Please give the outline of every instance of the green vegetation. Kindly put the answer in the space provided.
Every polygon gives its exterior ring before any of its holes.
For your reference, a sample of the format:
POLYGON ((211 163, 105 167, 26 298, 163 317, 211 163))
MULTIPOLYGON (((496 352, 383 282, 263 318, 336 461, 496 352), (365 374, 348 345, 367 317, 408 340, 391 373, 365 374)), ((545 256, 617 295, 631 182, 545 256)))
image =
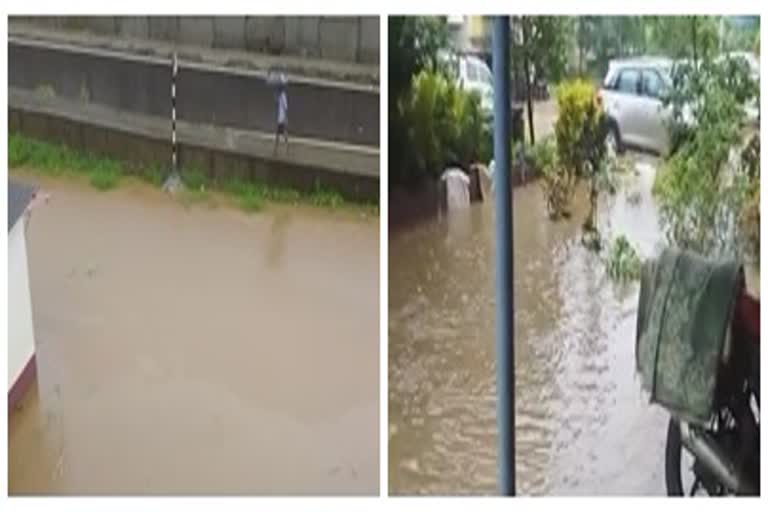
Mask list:
POLYGON ((596 220, 599 191, 605 188, 611 181, 606 175, 614 168, 608 165, 605 156, 605 139, 607 132, 607 122, 603 111, 597 99, 596 90, 590 82, 580 79, 562 82, 558 87, 556 93, 558 108, 558 117, 555 124, 555 134, 558 164, 553 179, 545 179, 546 193, 550 216, 554 218, 560 217, 567 213, 577 179, 586 179, 589 183, 590 210, 584 224, 585 231, 596 233, 596 220))
MULTIPOLYGON (((130 167, 121 161, 73 150, 65 146, 37 140, 17 133, 10 133, 8 141, 8 168, 27 168, 32 171, 51 176, 86 176, 90 184, 99 190, 108 190, 116 187, 125 176, 132 174, 155 186, 161 186, 166 174, 159 165, 155 164, 140 168, 130 167)), ((267 203, 307 204, 332 209, 352 207, 360 208, 373 215, 378 215, 378 205, 370 203, 354 203, 345 199, 336 191, 319 185, 312 191, 304 193, 292 188, 232 180, 214 186, 201 169, 194 167, 181 168, 181 173, 186 186, 177 199, 186 206, 205 203, 213 206, 215 202, 212 192, 220 191, 232 196, 243 210, 253 213, 262 210, 267 203)))
POLYGON ((116 162, 104 159, 97 159, 89 172, 89 181, 94 188, 104 191, 114 188, 118 185, 122 174, 121 166, 116 162))
POLYGON ((535 167, 539 173, 543 173, 550 169, 554 169, 557 164, 557 148, 555 140, 553 137, 547 137, 539 142, 530 146, 530 154, 535 167))
POLYGON ((610 59, 648 54, 695 60, 710 58, 717 52, 742 51, 759 52, 759 35, 760 21, 758 16, 734 17, 704 16, 581 16, 570 18, 571 33, 578 51, 578 61, 572 73, 599 79, 603 77, 610 59))
POLYGON ((575 191, 577 175, 570 172, 561 162, 557 144, 555 137, 547 137, 532 146, 530 150, 531 158, 537 173, 541 177, 540 184, 542 188, 550 218, 554 220, 570 216, 569 205, 575 191))
POLYGON ((744 103, 758 98, 759 92, 744 64, 735 60, 716 61, 704 58, 698 66, 681 66, 675 73, 675 85, 668 100, 673 112, 673 120, 671 125, 672 151, 657 174, 653 190, 659 204, 662 222, 670 243, 702 253, 720 256, 738 256, 759 246, 759 213, 749 209, 748 205, 753 204, 759 187, 759 133, 745 144, 744 117, 744 103), (688 108, 690 118, 687 123, 680 112, 688 108))
POLYGON ((203 191, 208 181, 208 180, 203 170, 195 166, 187 166, 181 169, 182 177, 183 181, 187 188, 198 191, 203 191))
POLYGON ((641 270, 642 262, 636 250, 630 243, 625 236, 622 235, 613 240, 610 246, 606 261, 606 266, 607 272, 610 278, 617 281, 631 280, 635 280, 639 278, 641 270))
POLYGON ((531 144, 535 144, 532 82, 544 79, 552 83, 557 83, 564 77, 567 65, 567 59, 572 37, 572 25, 567 17, 559 16, 525 16, 513 19, 512 23, 519 28, 520 40, 512 43, 512 65, 522 65, 526 88, 525 92, 528 116, 529 140, 531 144))
POLYGON ((61 145, 52 144, 10 133, 8 149, 9 167, 31 166, 48 175, 57 176, 67 174, 81 174, 87 176, 91 185, 100 190, 108 190, 117 186, 124 171, 123 167, 119 162, 109 159, 81 153, 61 145))
POLYGON ((405 164, 422 176, 437 176, 450 159, 466 165, 476 160, 487 161, 490 155, 490 135, 484 125, 478 96, 461 91, 453 79, 438 72, 423 71, 415 76, 411 87, 406 96, 402 98, 398 111, 404 123, 408 128, 405 133, 408 143, 405 164))
POLYGON ((243 210, 249 212, 257 212, 263 209, 265 200, 263 195, 257 193, 250 189, 245 189, 240 193, 238 195, 238 203, 243 210))
POLYGON ((462 90, 451 72, 438 58, 438 51, 448 48, 448 30, 444 19, 437 17, 389 17, 389 172, 390 184, 412 184, 437 176, 449 161, 455 160, 467 167, 474 161, 488 162, 491 152, 491 135, 481 111, 479 98, 462 90))
POLYGON ((160 165, 156 163, 153 163, 146 168, 143 173, 144 179, 153 185, 158 187, 162 186, 165 176, 164 172, 160 165))

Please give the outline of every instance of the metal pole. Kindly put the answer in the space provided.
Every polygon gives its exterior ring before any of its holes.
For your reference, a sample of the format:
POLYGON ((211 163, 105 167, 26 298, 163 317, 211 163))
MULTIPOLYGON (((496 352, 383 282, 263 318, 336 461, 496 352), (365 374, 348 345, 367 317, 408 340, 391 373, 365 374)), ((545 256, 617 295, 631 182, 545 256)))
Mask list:
POLYGON ((498 463, 498 485, 500 494, 509 496, 515 495, 514 347, 513 319, 514 315, 513 292, 513 244, 512 199, 510 183, 510 142, 510 21, 508 16, 494 17, 493 26, 494 125, 494 144, 496 208, 496 338, 497 382, 498 463))
POLYGON ((172 130, 172 174, 174 175, 178 174, 177 170, 178 166, 177 151, 176 128, 176 84, 178 69, 177 53, 175 51, 172 56, 172 68, 171 91, 171 108, 172 130))

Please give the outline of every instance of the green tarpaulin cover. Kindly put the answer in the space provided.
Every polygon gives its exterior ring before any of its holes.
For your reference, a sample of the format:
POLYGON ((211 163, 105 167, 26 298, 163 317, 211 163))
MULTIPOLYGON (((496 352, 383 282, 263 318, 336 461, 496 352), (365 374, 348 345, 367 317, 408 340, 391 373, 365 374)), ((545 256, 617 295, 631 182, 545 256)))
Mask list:
POLYGON ((682 419, 702 424, 708 422, 713 411, 718 369, 723 353, 737 294, 744 280, 741 265, 735 261, 712 261, 690 252, 668 248, 663 251, 658 259, 645 262, 642 271, 636 335, 636 365, 644 388, 651 393, 651 402, 660 404, 682 419))

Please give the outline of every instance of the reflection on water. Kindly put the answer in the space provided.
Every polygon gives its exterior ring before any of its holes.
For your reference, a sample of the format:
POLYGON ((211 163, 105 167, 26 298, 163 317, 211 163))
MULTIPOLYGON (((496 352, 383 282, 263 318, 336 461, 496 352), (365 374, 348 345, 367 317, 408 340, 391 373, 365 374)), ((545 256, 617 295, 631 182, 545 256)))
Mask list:
MULTIPOLYGON (((664 494, 663 453, 667 416, 660 408, 649 406, 634 376, 634 337, 637 284, 619 286, 609 281, 598 257, 580 246, 580 224, 587 212, 585 194, 578 194, 571 221, 549 222, 537 184, 516 189, 514 195, 517 484, 521 494, 664 494)), ((389 236, 389 479, 391 492, 398 494, 495 494, 496 456, 495 378, 494 353, 493 204, 475 204, 467 213, 436 218, 389 236)), ((625 179, 617 195, 604 199, 599 220, 606 237, 624 233, 646 258, 660 249, 658 221, 650 193, 655 168, 647 158, 625 179)))
POLYGON ((378 219, 360 220, 343 212, 275 206, 252 216, 230 208, 196 207, 186 210, 152 188, 127 184, 105 194, 72 182, 42 179, 44 188, 52 193, 51 202, 33 213, 28 233, 31 283, 37 343, 38 383, 9 421, 9 493, 120 494, 329 494, 378 493, 379 382, 378 219))

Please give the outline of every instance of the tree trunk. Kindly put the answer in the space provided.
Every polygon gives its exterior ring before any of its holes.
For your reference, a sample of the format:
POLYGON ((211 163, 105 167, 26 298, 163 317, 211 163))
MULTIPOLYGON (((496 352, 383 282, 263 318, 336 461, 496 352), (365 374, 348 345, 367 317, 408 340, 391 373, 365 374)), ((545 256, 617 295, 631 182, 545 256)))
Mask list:
POLYGON ((526 67, 525 71, 526 87, 527 101, 528 119, 530 142, 531 145, 535 144, 534 128, 533 113, 532 90, 530 79, 530 74, 527 59, 526 60, 526 67))
POLYGON ((697 67, 697 20, 696 16, 693 16, 691 25, 692 33, 692 42, 693 64, 695 70, 697 67))
POLYGON ((578 74, 583 76, 583 70, 584 48, 583 42, 584 40, 583 31, 585 30, 583 24, 583 17, 577 17, 577 36, 578 58, 578 74))
POLYGON ((526 92, 530 141, 531 145, 535 144, 533 116, 532 94, 530 76, 530 64, 528 58, 528 50, 527 46, 528 40, 527 25, 526 20, 523 20, 522 27, 522 43, 524 50, 524 76, 526 84, 526 92))

